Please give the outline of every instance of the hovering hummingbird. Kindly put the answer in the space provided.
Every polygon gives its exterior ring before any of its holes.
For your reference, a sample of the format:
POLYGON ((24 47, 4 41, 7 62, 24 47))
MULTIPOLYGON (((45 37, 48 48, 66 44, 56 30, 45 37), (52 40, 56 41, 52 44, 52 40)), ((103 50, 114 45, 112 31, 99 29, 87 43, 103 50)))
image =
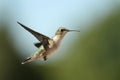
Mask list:
POLYGON ((25 63, 33 61, 39 59, 37 58, 42 58, 44 61, 48 59, 49 56, 57 50, 60 45, 62 40, 68 31, 69 32, 73 31, 80 32, 79 30, 70 30, 63 27, 59 27, 59 28, 55 34, 55 36, 51 38, 50 38, 47 36, 37 32, 31 29, 24 25, 19 22, 16 22, 23 27, 25 29, 35 36, 40 42, 33 44, 39 49, 32 55, 34 56, 29 57, 22 62, 21 64, 25 64, 25 63))

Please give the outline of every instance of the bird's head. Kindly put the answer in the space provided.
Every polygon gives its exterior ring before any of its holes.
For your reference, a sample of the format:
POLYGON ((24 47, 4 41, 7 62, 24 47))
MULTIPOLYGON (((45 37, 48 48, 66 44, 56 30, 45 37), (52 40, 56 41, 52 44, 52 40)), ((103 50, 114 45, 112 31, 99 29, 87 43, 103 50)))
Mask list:
POLYGON ((75 31, 76 32, 81 32, 78 30, 70 30, 63 27, 59 27, 59 28, 56 33, 56 35, 59 35, 64 36, 67 32, 71 32, 75 31))

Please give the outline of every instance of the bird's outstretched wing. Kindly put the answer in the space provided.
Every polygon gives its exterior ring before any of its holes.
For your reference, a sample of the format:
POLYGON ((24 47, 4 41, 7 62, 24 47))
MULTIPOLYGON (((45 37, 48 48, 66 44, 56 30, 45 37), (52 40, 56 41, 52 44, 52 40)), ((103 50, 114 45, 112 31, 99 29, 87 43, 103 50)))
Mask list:
POLYGON ((44 46, 45 50, 49 49, 49 41, 48 40, 52 39, 42 34, 35 31, 31 29, 19 22, 16 22, 23 27, 25 29, 35 36, 39 41, 42 41, 39 43, 34 45, 37 47, 40 47, 42 44, 44 46))
POLYGON ((35 36, 39 41, 43 41, 44 39, 48 39, 46 40, 50 39, 50 38, 42 34, 35 31, 31 29, 19 22, 16 22, 23 27, 25 29, 35 36))

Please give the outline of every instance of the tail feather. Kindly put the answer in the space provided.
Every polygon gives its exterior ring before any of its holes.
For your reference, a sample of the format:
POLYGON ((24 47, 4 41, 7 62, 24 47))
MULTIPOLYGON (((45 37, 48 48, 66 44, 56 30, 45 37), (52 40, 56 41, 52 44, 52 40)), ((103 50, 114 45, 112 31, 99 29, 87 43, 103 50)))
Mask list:
POLYGON ((22 62, 21 64, 24 64, 38 59, 42 57, 44 53, 45 55, 46 52, 43 48, 41 51, 41 47, 40 49, 37 49, 39 50, 35 52, 33 56, 29 57, 22 62))
POLYGON ((28 57, 28 58, 24 60, 21 64, 24 64, 30 62, 32 57, 28 57))

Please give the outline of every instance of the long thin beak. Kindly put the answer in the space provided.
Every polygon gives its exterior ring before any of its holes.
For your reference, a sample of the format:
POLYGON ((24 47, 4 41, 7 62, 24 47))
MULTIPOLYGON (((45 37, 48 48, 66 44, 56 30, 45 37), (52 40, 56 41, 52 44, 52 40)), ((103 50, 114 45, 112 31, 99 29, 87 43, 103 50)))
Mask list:
POLYGON ((81 32, 78 30, 68 30, 69 32, 73 31, 77 32, 81 32))

